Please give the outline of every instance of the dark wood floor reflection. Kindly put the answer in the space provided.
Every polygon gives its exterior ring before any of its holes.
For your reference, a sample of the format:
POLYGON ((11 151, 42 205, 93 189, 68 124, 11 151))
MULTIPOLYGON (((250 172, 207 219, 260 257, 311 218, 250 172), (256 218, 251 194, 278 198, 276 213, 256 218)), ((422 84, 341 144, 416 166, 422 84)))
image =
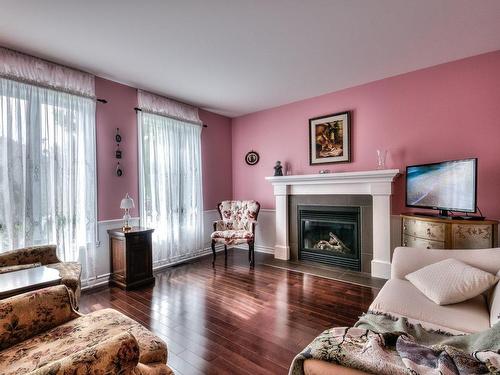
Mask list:
POLYGON ((222 256, 218 257, 215 269, 211 267, 211 258, 205 257, 191 263, 171 268, 156 275, 156 286, 128 292, 113 287, 86 293, 82 296, 80 311, 84 313, 110 307, 120 311, 144 325, 167 342, 169 349, 168 365, 179 375, 214 374, 286 374, 293 357, 316 336, 323 330, 333 326, 352 325, 372 301, 379 289, 360 286, 268 266, 261 264, 269 255, 256 253, 256 268, 250 271, 247 262, 247 253, 241 250, 230 250, 226 267, 222 256))

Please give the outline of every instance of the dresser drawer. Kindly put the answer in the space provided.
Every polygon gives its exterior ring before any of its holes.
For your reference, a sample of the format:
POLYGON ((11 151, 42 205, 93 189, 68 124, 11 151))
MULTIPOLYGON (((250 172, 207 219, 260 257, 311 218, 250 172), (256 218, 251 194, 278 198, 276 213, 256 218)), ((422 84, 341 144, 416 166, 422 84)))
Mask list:
POLYGON ((403 218, 403 235, 407 235, 417 237, 428 240, 445 242, 446 224, 442 223, 424 221, 407 218, 403 218))
POLYGON ((489 225, 461 224, 452 224, 452 235, 453 247, 457 249, 477 249, 490 248, 495 246, 493 241, 494 237, 493 230, 494 226, 489 225))
POLYGON ((414 247, 418 248, 437 249, 444 249, 445 247, 445 243, 441 241, 428 240, 414 236, 403 234, 403 240, 402 242, 404 247, 414 247))

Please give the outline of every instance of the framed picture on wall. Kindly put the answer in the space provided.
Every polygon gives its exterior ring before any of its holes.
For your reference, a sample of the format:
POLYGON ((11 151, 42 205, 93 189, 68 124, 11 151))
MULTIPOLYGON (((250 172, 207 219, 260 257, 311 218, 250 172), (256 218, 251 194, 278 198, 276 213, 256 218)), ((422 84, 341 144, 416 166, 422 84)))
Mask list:
POLYGON ((310 165, 332 163, 347 162, 351 162, 350 137, 350 112, 343 112, 309 119, 310 165))

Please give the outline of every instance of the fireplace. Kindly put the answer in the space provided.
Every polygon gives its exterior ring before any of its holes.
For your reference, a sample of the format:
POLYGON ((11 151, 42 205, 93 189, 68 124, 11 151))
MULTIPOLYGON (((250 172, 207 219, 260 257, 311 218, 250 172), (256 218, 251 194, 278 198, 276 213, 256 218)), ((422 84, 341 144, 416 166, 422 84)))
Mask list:
POLYGON ((361 207, 361 259, 361 271, 369 273, 374 277, 389 279, 391 267, 391 205, 392 183, 399 174, 399 170, 395 169, 379 170, 289 176, 265 177, 272 184, 275 197, 275 243, 274 250, 275 258, 283 260, 298 260, 298 231, 297 208, 296 204, 313 204, 361 207), (358 197, 369 198, 369 202, 358 202, 358 197), (326 197, 335 199, 335 203, 327 203, 326 197), (338 203, 337 198, 341 198, 343 202, 338 203), (308 200, 314 198, 314 202, 308 200))
POLYGON ((342 267, 357 271, 361 271, 360 240, 360 207, 326 206, 298 205, 297 208, 298 212, 297 217, 298 221, 297 225, 299 237, 298 246, 298 259, 319 262, 342 267))

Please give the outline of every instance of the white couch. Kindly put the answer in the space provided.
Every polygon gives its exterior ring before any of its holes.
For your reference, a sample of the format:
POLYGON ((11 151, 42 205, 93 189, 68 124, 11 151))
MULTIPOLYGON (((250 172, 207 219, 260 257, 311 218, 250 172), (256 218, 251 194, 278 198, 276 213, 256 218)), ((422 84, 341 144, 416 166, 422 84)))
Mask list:
MULTIPOLYGON (((490 328, 500 317, 500 284, 492 290, 465 302, 450 305, 440 306, 428 299, 405 278, 406 275, 423 267, 448 258, 454 258, 472 266, 500 276, 500 248, 473 250, 440 250, 403 247, 395 248, 393 256, 391 270, 391 278, 386 283, 370 306, 368 310, 389 314, 395 316, 406 316, 411 323, 420 323, 424 328, 439 329, 453 333, 469 333, 481 331, 490 328)), ((315 360, 305 360, 304 365, 305 375, 346 375, 363 374, 363 372, 346 368, 327 362, 315 360)))

